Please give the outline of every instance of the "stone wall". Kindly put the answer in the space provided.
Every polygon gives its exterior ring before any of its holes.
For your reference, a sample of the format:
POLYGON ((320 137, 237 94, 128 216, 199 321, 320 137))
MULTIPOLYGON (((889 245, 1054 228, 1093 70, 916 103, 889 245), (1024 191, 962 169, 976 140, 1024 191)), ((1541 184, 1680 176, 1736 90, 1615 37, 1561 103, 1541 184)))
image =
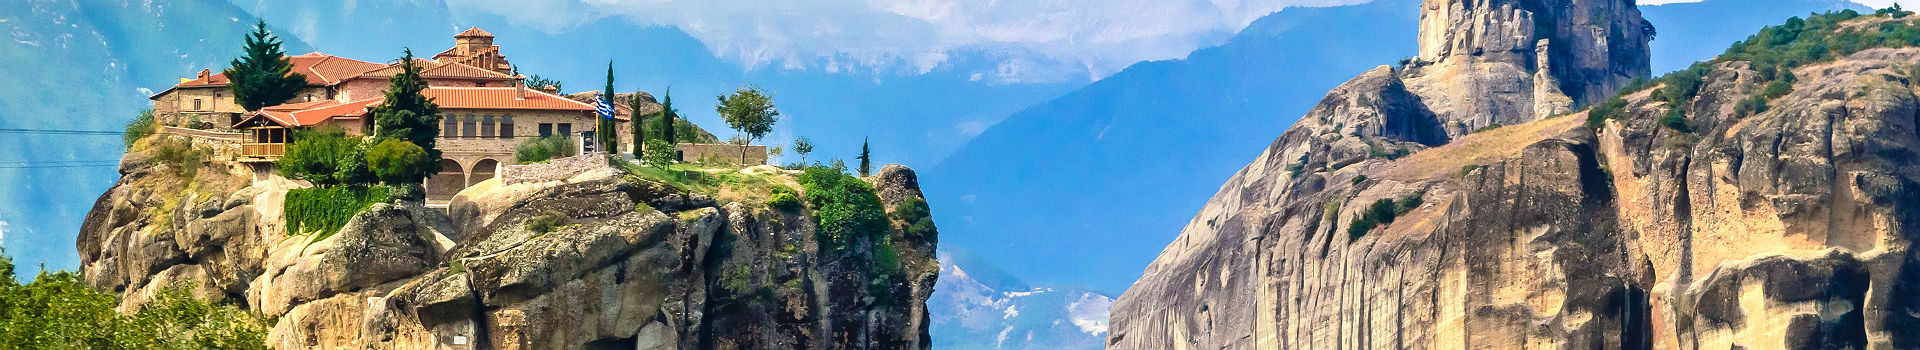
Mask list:
POLYGON ((547 163, 541 164, 513 165, 502 167, 500 178, 504 184, 514 184, 534 182, 563 180, 588 171, 610 168, 606 154, 586 154, 573 157, 554 159, 547 163))
POLYGON ((675 146, 680 162, 719 165, 759 165, 766 164, 768 157, 766 146, 745 146, 745 161, 742 160, 742 146, 730 144, 702 144, 682 143, 675 146))

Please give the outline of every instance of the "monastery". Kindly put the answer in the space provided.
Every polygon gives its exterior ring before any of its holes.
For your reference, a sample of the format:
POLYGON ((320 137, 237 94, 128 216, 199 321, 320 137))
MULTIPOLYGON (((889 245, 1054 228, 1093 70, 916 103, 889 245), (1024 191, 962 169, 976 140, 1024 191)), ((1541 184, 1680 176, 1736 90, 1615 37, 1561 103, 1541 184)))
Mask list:
MULTIPOLYGON (((560 135, 578 143, 592 138, 597 115, 594 106, 542 89, 528 89, 488 32, 475 28, 456 34, 454 46, 427 59, 415 59, 428 86, 424 93, 439 105, 443 119, 437 147, 443 152, 442 171, 430 177, 425 185, 429 200, 445 201, 463 188, 494 177, 503 163, 512 164, 514 147, 527 139, 560 135)), ((363 134, 373 127, 369 110, 382 103, 391 77, 401 71, 400 63, 373 63, 316 52, 289 57, 295 72, 306 76, 306 86, 297 97, 285 104, 250 112, 234 102, 225 76, 207 70, 151 97, 156 118, 177 125, 209 125, 246 134, 236 161, 268 167, 284 153, 292 129, 337 127, 351 134, 363 134)), ((616 135, 628 135, 628 115, 618 115, 616 135)), ((631 150, 630 137, 621 136, 617 150, 631 150)))

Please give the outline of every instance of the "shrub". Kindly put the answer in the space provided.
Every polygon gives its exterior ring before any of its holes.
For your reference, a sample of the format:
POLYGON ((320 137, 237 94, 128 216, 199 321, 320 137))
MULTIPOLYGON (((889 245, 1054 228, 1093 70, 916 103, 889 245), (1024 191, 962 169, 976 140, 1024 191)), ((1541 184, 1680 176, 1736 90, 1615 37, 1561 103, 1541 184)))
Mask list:
POLYGON ((151 135, 156 131, 155 116, 152 109, 147 109, 142 111, 126 126, 123 135, 123 141, 126 148, 131 149, 134 143, 139 140, 151 135))
POLYGON ((1357 186, 1367 181, 1368 177, 1365 175, 1359 175, 1354 178, 1351 181, 1352 184, 1357 186))
POLYGON ((1471 133, 1478 133, 1482 132, 1489 131, 1501 128, 1504 125, 1498 124, 1491 124, 1472 131, 1471 133))
POLYGON ((650 166, 660 169, 664 169, 673 163, 675 151, 674 146, 661 139, 651 139, 646 142, 644 146, 644 161, 650 166))
POLYGON ((211 155, 210 151, 194 147, 190 141, 174 138, 157 141, 152 152, 154 161, 174 167, 176 175, 183 179, 191 180, 197 177, 197 172, 203 167, 211 155))
POLYGON ((905 233, 907 237, 925 237, 937 235, 937 227, 933 224, 930 209, 925 200, 917 197, 912 197, 895 205, 892 215, 906 225, 905 233))
POLYGON ((1660 123, 1664 126, 1682 133, 1690 133, 1694 132, 1694 124, 1686 117, 1686 113, 1684 109, 1673 108, 1667 114, 1660 119, 1660 123))
POLYGON ((1470 164, 1462 167, 1460 174, 1463 177, 1468 175, 1474 171, 1480 168, 1480 165, 1474 164, 1470 164))
POLYGON ((276 163, 279 173, 286 178, 307 181, 315 186, 326 187, 341 185, 361 185, 373 183, 374 176, 366 164, 365 138, 358 136, 347 135, 339 129, 300 131, 295 133, 293 143, 288 145, 285 153, 276 163))
POLYGON ((230 305, 211 303, 191 298, 185 290, 171 287, 163 289, 133 314, 123 315, 116 312, 114 296, 88 287, 79 274, 67 271, 43 271, 30 283, 23 285, 14 280, 14 270, 10 258, 0 255, 0 304, 0 348, 53 349, 266 349, 265 335, 271 321, 230 305))
POLYGON ((553 211, 546 211, 529 219, 526 223, 528 230, 540 234, 545 234, 554 232, 563 228, 569 224, 570 220, 567 216, 559 212, 553 211))
POLYGON ((390 184, 408 184, 417 183, 419 179, 412 178, 432 161, 424 149, 410 142, 398 139, 387 139, 371 147, 366 153, 366 162, 372 173, 385 183, 390 184))
POLYGON ((288 192, 283 205, 284 217, 287 230, 291 234, 318 234, 313 240, 318 241, 338 231, 355 215, 376 203, 386 202, 392 199, 391 188, 383 186, 364 187, 352 186, 293 189, 288 192))
POLYGON ((1358 217, 1353 221, 1349 228, 1350 242, 1356 240, 1380 225, 1393 223, 1398 217, 1417 208, 1423 204, 1424 192, 1416 192, 1402 197, 1397 200, 1383 198, 1373 203, 1358 217))
POLYGON ((791 212, 800 209, 802 205, 799 199, 799 195, 791 188, 784 186, 777 185, 772 187, 771 194, 768 196, 767 203, 771 208, 778 210, 791 212))
POLYGON ((524 164, 544 162, 552 159, 572 156, 576 153, 575 145, 566 136, 556 135, 547 137, 535 138, 526 141, 515 147, 515 161, 520 164, 524 164))
POLYGON ((799 181, 804 189, 804 199, 813 210, 814 218, 818 227, 817 236, 822 250, 843 250, 858 239, 880 237, 888 228, 887 218, 878 197, 870 185, 841 171, 824 167, 810 167, 800 176, 799 181))

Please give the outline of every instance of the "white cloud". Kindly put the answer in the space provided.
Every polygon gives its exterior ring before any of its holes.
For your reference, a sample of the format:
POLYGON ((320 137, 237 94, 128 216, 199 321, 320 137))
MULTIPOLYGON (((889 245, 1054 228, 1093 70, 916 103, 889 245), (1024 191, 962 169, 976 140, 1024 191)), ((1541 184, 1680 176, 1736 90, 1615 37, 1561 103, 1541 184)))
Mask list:
POLYGON ((827 70, 859 66, 892 71, 926 72, 940 67, 960 51, 982 53, 1000 60, 1001 64, 981 77, 1003 82, 1102 77, 1141 60, 1178 58, 1200 47, 1218 43, 1256 19, 1289 6, 1322 6, 1366 2, 1362 0, 733 0, 567 0, 534 2, 517 0, 448 1, 453 10, 497 13, 518 23, 558 32, 593 19, 615 16, 643 24, 676 26, 706 43, 715 54, 756 67, 777 67, 827 70))
POLYGON ((0 221, 0 242, 4 242, 6 233, 7 233, 7 229, 9 225, 6 221, 0 221))

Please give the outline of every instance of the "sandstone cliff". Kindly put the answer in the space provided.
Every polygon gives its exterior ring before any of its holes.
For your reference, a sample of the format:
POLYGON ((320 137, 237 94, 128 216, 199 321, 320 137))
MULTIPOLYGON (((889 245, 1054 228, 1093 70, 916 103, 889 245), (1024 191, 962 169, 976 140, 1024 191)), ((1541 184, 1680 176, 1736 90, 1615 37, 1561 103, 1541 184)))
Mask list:
MULTIPOLYGON (((478 349, 638 348, 643 349, 716 348, 904 349, 929 347, 925 306, 939 269, 934 259, 936 237, 893 210, 899 203, 923 201, 913 170, 892 164, 868 179, 892 223, 883 236, 856 238, 851 245, 823 245, 810 208, 776 208, 753 201, 723 202, 685 188, 612 169, 594 170, 563 180, 506 185, 494 179, 462 192, 449 209, 428 209, 415 204, 377 204, 354 216, 340 232, 322 237, 287 234, 281 220, 282 201, 294 183, 275 177, 248 178, 247 171, 229 171, 217 160, 189 180, 137 151, 122 159, 122 180, 99 199, 86 221, 78 243, 86 279, 100 289, 121 295, 121 308, 131 310, 163 287, 183 286, 202 298, 225 299, 278 320, 267 339, 275 348, 478 349), (535 229, 534 221, 556 219, 563 223, 554 229, 535 229)), ((775 173, 758 179, 791 183, 791 176, 775 173)))
POLYGON ((1631 0, 1423 0, 1419 31, 1420 56, 1409 60, 1403 73, 1408 84, 1445 123, 1449 135, 1456 137, 1490 125, 1512 125, 1571 111, 1574 104, 1584 105, 1609 96, 1635 78, 1648 76, 1650 69, 1647 23, 1631 0))
MULTIPOLYGON (((1909 248, 1920 235, 1920 83, 1920 47, 1869 49, 1790 70, 1799 79, 1771 80, 1790 89, 1753 114, 1741 101, 1767 90, 1772 75, 1744 60, 1722 60, 1701 68, 1698 90, 1677 101, 1658 96, 1666 85, 1625 93, 1592 128, 1586 111, 1473 133, 1433 147, 1417 132, 1354 130, 1353 125, 1417 125, 1449 115, 1433 102, 1360 97, 1398 92, 1393 68, 1383 67, 1349 81, 1230 180, 1113 307, 1110 349, 1326 348, 1657 348, 1663 349, 1920 348, 1920 255, 1909 248)), ((1870 16, 1843 22, 1843 31, 1916 26, 1915 20, 1870 16)), ((1589 6, 1591 1, 1543 1, 1553 8, 1589 6)), ((1593 95, 1619 86, 1595 83, 1593 95)))

